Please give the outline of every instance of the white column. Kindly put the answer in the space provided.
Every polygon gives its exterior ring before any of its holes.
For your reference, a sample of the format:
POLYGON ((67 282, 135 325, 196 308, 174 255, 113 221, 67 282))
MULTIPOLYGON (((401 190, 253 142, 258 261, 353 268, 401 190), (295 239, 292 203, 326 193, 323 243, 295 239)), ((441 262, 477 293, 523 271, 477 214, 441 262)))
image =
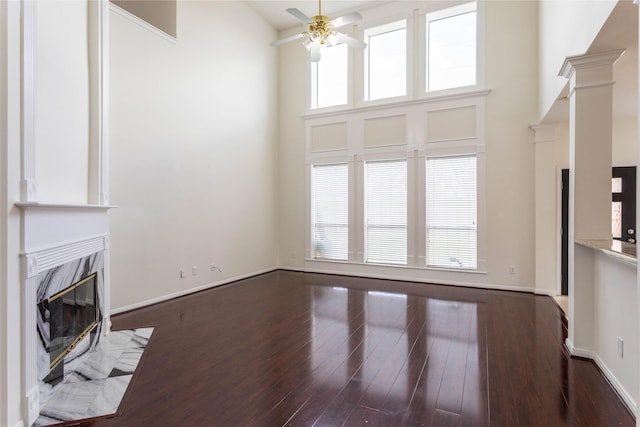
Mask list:
POLYGON ((570 127, 569 270, 569 331, 567 343, 573 354, 591 357, 594 346, 594 306, 593 251, 574 243, 576 239, 611 240, 611 188, 612 146, 612 115, 613 65, 624 51, 618 50, 604 53, 567 57, 559 73, 570 80, 570 127))
POLYGON ((536 294, 553 295, 558 294, 558 232, 557 219, 558 215, 557 196, 557 171, 555 159, 555 125, 532 125, 531 129, 535 132, 534 141, 535 163, 534 167, 535 185, 535 290, 536 294))

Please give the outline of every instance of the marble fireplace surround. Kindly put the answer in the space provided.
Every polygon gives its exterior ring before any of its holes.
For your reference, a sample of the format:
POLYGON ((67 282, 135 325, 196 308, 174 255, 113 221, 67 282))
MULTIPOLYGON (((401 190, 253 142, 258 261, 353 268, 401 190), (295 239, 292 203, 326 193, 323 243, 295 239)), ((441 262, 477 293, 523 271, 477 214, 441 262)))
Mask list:
POLYGON ((96 333, 88 335, 67 358, 73 358, 81 351, 94 346, 97 339, 91 341, 91 336, 98 338, 107 334, 111 327, 108 309, 109 305, 109 225, 108 210, 113 206, 101 205, 72 205, 29 203, 16 203, 22 212, 22 258, 23 264, 22 275, 23 373, 24 406, 28 425, 32 425, 38 417, 40 410, 40 396, 46 386, 42 381, 44 372, 48 370, 47 365, 46 338, 42 338, 43 319, 38 310, 37 303, 56 289, 69 286, 81 276, 87 274, 98 273, 98 291, 101 322, 96 328, 96 333))

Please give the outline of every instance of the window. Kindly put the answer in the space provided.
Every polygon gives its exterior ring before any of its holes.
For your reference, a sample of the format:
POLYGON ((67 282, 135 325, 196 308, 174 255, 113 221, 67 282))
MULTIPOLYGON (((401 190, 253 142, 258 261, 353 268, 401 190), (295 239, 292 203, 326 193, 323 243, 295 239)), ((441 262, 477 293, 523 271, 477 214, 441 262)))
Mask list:
POLYGON ((313 257, 321 259, 347 260, 348 256, 348 164, 332 164, 330 165, 314 165, 312 179, 313 192, 312 197, 312 227, 313 257))
POLYGON ((431 157, 426 159, 426 208, 425 212, 426 222, 426 257, 428 266, 467 269, 477 269, 477 196, 476 155, 450 157, 431 157))
POLYGON ((407 33, 406 28, 406 20, 397 22, 365 30, 365 40, 367 47, 365 54, 365 100, 373 100, 406 95, 407 33))
POLYGON ((407 260, 407 164, 406 160, 395 160, 391 161, 367 162, 365 166, 365 243, 366 261, 375 263, 406 264, 407 260))
POLYGON ((336 46, 324 48, 321 61, 311 64, 311 108, 314 109, 347 104, 348 94, 348 48, 346 44, 341 44, 336 46))
POLYGON ((427 38, 426 42, 427 52, 426 83, 427 91, 432 91, 472 85, 476 84, 476 3, 474 2, 427 15, 427 38))

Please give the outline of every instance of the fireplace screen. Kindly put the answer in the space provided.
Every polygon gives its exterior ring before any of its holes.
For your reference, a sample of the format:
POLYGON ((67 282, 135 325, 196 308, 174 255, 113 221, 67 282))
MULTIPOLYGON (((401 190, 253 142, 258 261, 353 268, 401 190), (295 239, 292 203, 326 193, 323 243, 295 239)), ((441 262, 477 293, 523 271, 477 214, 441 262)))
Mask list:
POLYGON ((89 333, 98 321, 97 281, 94 273, 60 292, 49 299, 50 323, 50 368, 55 365, 68 353, 75 348, 76 344, 89 333))

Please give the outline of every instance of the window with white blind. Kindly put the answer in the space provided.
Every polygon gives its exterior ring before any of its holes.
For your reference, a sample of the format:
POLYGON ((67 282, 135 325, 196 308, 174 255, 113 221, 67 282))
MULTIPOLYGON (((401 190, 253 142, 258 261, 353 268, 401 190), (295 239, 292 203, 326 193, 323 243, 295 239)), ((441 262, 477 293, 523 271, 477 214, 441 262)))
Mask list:
POLYGON ((365 100, 372 100, 402 96, 406 95, 407 32, 406 25, 406 19, 366 30, 364 40, 367 45, 365 52, 365 100))
POLYGON ((427 266, 466 269, 477 269, 477 168, 475 155, 446 157, 429 157, 426 161, 426 254, 427 266))
POLYGON ((366 262, 394 264, 407 264, 407 164, 406 160, 368 162, 365 165, 365 244, 366 262))
POLYGON ((331 47, 324 48, 322 54, 322 59, 318 62, 311 63, 311 109, 343 105, 347 104, 348 100, 348 47, 345 43, 331 47))
POLYGON ((432 91, 467 86, 476 84, 477 16, 476 3, 473 2, 443 10, 427 15, 426 47, 427 51, 426 82, 427 91, 432 91))
POLYGON ((330 164, 328 165, 314 165, 312 176, 312 231, 313 257, 319 259, 348 260, 348 164, 330 164))

